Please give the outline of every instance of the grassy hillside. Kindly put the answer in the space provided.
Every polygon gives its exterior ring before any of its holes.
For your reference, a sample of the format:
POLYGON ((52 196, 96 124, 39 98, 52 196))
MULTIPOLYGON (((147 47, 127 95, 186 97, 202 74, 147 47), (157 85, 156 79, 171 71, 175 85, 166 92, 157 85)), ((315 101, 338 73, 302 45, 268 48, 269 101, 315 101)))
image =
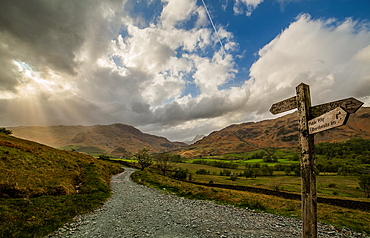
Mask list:
POLYGON ((98 160, 80 153, 59 150, 36 143, 5 135, 0 133, 0 237, 41 237, 49 233, 77 215, 91 210, 97 207, 110 196, 109 180, 112 175, 121 171, 120 166, 98 160))

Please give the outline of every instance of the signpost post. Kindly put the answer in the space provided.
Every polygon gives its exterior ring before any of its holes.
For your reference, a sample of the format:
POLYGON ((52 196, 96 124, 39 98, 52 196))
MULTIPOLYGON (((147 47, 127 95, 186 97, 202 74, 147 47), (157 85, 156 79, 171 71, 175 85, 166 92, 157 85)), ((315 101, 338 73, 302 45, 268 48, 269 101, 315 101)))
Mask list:
POLYGON ((270 109, 271 113, 276 114, 281 113, 298 107, 299 127, 299 137, 301 148, 301 183, 302 235, 303 238, 317 238, 317 208, 316 185, 316 169, 314 153, 314 134, 326 130, 346 124, 349 114, 355 112, 361 107, 363 103, 353 98, 349 98, 316 106, 311 107, 311 99, 309 86, 303 83, 296 87, 296 96, 290 98, 279 102, 272 105, 270 109))

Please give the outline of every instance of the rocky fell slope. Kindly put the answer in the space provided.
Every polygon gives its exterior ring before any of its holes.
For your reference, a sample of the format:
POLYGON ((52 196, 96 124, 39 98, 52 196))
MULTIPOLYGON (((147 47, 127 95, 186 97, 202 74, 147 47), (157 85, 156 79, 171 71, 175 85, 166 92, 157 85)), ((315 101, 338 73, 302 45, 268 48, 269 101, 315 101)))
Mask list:
MULTIPOLYGON (((228 153, 252 151, 260 148, 271 147, 281 148, 284 147, 295 147, 299 145, 298 138, 298 122, 297 111, 279 118, 257 122, 251 122, 229 126, 219 131, 214 132, 186 148, 182 149, 179 153, 184 156, 189 157, 193 157, 201 155, 216 155, 228 153)), ((325 131, 315 134, 315 143, 342 141, 354 137, 366 139, 370 139, 370 107, 361 107, 355 114, 351 114, 346 125, 325 131)))

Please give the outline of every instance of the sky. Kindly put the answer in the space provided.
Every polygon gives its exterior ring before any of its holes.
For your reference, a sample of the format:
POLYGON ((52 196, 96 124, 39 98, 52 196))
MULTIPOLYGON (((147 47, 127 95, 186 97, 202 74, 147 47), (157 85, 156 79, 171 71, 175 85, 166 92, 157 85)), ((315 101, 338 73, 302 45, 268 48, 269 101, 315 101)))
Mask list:
POLYGON ((324 103, 353 96, 370 107, 370 1, 366 0, 127 0, 2 0, 0 7, 0 126, 101 125, 120 123, 134 126, 143 132, 165 137, 172 141, 192 140, 196 135, 207 134, 234 124, 276 118, 269 111, 272 104, 295 95, 295 88, 302 82, 310 85, 312 105, 324 103))

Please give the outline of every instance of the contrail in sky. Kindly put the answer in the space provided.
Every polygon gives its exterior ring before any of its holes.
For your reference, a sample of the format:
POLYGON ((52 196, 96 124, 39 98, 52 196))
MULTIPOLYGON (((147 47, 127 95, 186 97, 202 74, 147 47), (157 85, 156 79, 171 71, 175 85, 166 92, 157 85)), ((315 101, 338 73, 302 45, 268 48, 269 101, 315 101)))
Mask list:
POLYGON ((204 1, 205 0, 202 0, 202 2, 207 13, 210 21, 218 38, 218 40, 222 48, 224 54, 226 57, 226 52, 224 47, 220 38, 217 30, 214 24, 210 14, 208 10, 204 1))

